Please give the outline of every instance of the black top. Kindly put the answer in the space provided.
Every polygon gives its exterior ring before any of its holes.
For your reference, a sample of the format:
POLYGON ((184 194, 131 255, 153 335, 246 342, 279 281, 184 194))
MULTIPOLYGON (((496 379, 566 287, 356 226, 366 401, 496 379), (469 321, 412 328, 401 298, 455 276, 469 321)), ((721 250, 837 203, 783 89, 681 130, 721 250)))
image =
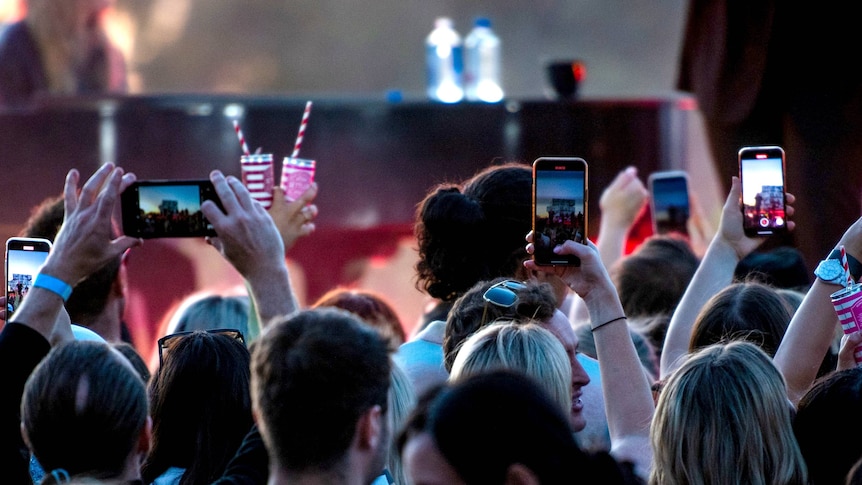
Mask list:
POLYGON ((49 352, 50 344, 40 333, 25 325, 18 323, 7 323, 0 334, 0 392, 0 461, 3 465, 3 483, 14 484, 32 484, 29 469, 29 452, 20 433, 20 405, 26 380, 38 364, 49 352))

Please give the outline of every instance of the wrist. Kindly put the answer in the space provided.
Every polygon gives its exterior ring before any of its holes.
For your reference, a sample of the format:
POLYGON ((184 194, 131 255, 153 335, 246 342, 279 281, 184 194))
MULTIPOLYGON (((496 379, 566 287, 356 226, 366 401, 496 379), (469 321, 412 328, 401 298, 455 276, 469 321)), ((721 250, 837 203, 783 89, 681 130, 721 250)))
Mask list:
POLYGON ((40 288, 59 296, 60 296, 65 303, 72 293, 72 286, 65 281, 52 275, 40 272, 41 273, 37 273, 36 277, 32 284, 32 288, 40 288))
POLYGON ((719 257, 723 260, 732 260, 737 263, 745 257, 745 254, 740 254, 735 245, 731 244, 730 242, 719 236, 716 236, 712 241, 707 249, 707 253, 712 253, 715 257, 719 257))
MULTIPOLYGON (((847 261, 850 274, 857 283, 862 275, 862 262, 848 252, 845 247, 845 254, 847 261)), ((828 256, 824 259, 833 259, 841 261, 840 247, 830 252, 828 256)))
POLYGON ((74 286, 83 276, 78 277, 70 269, 63 265, 53 265, 49 257, 45 264, 39 269, 38 274, 44 274, 60 280, 74 287, 74 286))

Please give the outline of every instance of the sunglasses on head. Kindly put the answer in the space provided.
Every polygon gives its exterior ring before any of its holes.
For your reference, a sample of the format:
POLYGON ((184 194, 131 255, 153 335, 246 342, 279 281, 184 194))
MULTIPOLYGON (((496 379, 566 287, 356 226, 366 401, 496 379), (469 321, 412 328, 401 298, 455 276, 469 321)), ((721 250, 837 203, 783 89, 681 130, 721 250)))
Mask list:
MULTIPOLYGON (((174 333, 163 337, 158 340, 159 359, 160 367, 163 363, 164 354, 172 349, 181 339, 181 338, 199 331, 198 329, 197 331, 187 331, 174 333)), ((207 333, 227 336, 244 344, 245 343, 243 334, 239 330, 233 329, 212 329, 204 331, 207 333)))
POLYGON ((512 280, 504 280, 488 288, 483 295, 484 300, 497 306, 506 308, 511 307, 517 303, 519 299, 516 291, 526 290, 527 286, 520 282, 512 280))

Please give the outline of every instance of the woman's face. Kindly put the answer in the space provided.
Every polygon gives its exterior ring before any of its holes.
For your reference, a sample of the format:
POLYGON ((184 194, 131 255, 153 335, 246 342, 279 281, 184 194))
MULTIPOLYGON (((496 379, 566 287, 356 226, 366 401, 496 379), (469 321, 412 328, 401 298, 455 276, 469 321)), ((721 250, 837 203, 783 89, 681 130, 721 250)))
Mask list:
POLYGON ((432 437, 429 433, 424 432, 410 436, 405 444, 402 459, 407 474, 414 485, 466 485, 466 483, 449 463, 437 447, 432 437))

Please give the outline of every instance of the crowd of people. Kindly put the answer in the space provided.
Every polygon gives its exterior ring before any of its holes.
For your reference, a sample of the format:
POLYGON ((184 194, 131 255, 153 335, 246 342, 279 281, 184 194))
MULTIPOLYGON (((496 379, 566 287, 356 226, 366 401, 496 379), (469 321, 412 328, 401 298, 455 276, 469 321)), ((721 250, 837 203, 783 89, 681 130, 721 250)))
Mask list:
MULTIPOLYGON (((717 227, 692 229, 688 234, 712 234, 707 242, 672 233, 650 235, 629 252, 629 233, 650 197, 634 168, 625 169, 603 190, 599 211, 601 231, 595 241, 566 241, 554 251, 579 258, 579 266, 537 266, 532 260, 530 167, 522 162, 493 164, 461 183, 432 187, 417 209, 415 284, 437 302, 410 335, 385 295, 361 288, 338 287, 303 308, 295 295, 285 257, 297 239, 314 235, 316 183, 295 202, 278 199, 270 212, 254 201, 240 180, 215 170, 210 177, 223 205, 205 201, 201 209, 219 235, 207 240, 245 280, 245 293, 190 295, 163 317, 152 357, 124 342, 123 301, 124 258, 143 241, 119 233, 113 216, 118 197, 136 177, 109 163, 84 180, 78 170, 70 170, 62 193, 39 206, 20 234, 50 238, 55 245, 25 299, 0 332, 0 451, 4 483, 205 484, 322 483, 364 484, 749 483, 798 484, 859 483, 862 446, 841 438, 856 429, 846 414, 859 402, 862 376, 853 356, 862 334, 842 335, 830 296, 847 282, 788 277, 786 252, 758 251, 766 239, 743 234, 739 179, 733 178, 717 227)), ((862 257, 862 222, 859 218, 835 244, 850 258, 862 257)), ((787 194, 791 230, 795 196, 787 194)))

